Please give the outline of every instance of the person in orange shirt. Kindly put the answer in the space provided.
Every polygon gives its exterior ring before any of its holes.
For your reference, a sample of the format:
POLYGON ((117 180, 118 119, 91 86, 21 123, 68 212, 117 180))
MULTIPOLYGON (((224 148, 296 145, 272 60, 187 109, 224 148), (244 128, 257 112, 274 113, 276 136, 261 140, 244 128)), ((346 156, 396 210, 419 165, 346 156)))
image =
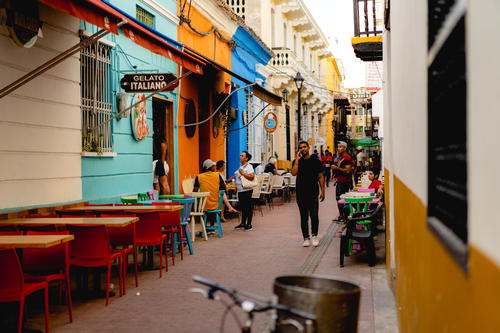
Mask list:
MULTIPOLYGON (((212 159, 208 159, 203 162, 202 168, 203 167, 202 173, 196 176, 193 189, 196 193, 197 191, 204 192, 208 192, 210 193, 206 200, 205 211, 214 210, 218 209, 219 195, 219 190, 225 190, 226 188, 225 183, 220 175, 216 170, 216 163, 211 160, 212 159)), ((209 226, 213 226, 216 220, 214 214, 207 213, 207 223, 209 226)))

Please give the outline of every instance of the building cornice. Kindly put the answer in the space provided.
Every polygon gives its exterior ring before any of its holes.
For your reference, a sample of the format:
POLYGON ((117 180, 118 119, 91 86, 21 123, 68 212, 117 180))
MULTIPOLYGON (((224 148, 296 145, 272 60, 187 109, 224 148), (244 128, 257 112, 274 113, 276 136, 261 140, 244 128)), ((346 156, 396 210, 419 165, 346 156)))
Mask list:
POLYGON ((211 0, 200 0, 192 2, 192 6, 202 14, 206 18, 220 31, 224 33, 229 37, 232 37, 238 28, 238 24, 233 17, 232 17, 224 10, 219 5, 217 1, 211 0))
POLYGON ((175 14, 159 3, 157 1, 153 0, 139 0, 144 4, 145 4, 153 9, 158 13, 176 25, 179 25, 179 19, 175 14))

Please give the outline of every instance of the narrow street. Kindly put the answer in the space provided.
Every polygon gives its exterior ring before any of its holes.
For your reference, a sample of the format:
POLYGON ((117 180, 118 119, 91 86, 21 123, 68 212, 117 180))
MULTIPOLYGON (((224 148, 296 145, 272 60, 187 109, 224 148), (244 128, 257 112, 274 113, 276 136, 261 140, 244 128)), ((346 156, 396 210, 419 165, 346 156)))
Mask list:
MULTIPOLYGON (((129 269, 127 294, 123 297, 113 296, 109 306, 105 308, 103 299, 74 301, 74 322, 69 325, 64 305, 52 306, 51 324, 53 332, 143 332, 147 326, 147 332, 218 332, 224 308, 221 304, 204 298, 199 294, 189 293, 187 289, 198 286, 190 279, 194 275, 200 275, 206 278, 234 288, 269 297, 273 295, 272 288, 274 278, 281 275, 296 274, 315 274, 345 280, 359 285, 362 289, 358 331, 365 333, 378 332, 382 333, 397 332, 397 328, 393 297, 388 287, 383 259, 383 239, 379 240, 381 248, 377 253, 378 265, 370 269, 362 256, 347 258, 345 268, 338 268, 338 253, 339 239, 336 232, 338 225, 330 221, 337 211, 334 201, 334 189, 330 186, 327 190, 327 199, 320 205, 320 247, 304 249, 300 232, 298 211, 294 199, 289 203, 282 204, 280 198, 275 198, 274 210, 263 206, 263 218, 258 208, 255 212, 253 231, 247 232, 232 229, 238 223, 236 218, 224 223, 224 236, 221 240, 212 235, 207 242, 199 238, 195 243, 196 254, 189 256, 186 250, 183 262, 177 254, 175 266, 169 266, 169 272, 159 279, 157 270, 140 272, 138 289, 133 287, 133 275, 129 269)), ((235 321, 228 315, 225 332, 238 332, 235 321)), ((259 315, 254 326, 256 332, 266 325, 266 315, 259 315)), ((43 328, 43 315, 37 320, 29 319, 29 328, 43 328)))

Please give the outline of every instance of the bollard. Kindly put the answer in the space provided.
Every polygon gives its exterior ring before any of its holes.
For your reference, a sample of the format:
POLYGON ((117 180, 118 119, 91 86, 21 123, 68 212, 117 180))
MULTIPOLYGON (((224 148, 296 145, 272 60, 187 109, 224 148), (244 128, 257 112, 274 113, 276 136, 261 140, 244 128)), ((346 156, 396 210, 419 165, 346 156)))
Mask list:
MULTIPOLYGON (((360 288, 353 284, 346 282, 323 277, 305 276, 280 276, 275 279, 274 286, 274 292, 278 297, 278 303, 289 307, 308 312, 317 316, 315 333, 353 333, 357 332, 357 328, 360 294, 360 288)), ((299 321, 305 326, 305 320, 297 317, 286 315, 278 311, 278 321, 276 328, 276 333, 288 333, 297 332, 296 328, 286 325, 280 325, 279 321, 289 317, 299 321)))

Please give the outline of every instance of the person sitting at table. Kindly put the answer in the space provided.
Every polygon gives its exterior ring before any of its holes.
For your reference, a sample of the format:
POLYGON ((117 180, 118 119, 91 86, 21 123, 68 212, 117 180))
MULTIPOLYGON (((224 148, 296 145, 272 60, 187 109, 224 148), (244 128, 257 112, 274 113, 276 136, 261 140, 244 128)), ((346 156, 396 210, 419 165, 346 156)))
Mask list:
MULTIPOLYGON (((222 208, 223 208, 223 212, 221 214, 221 221, 226 222, 224 215, 224 211, 226 207, 230 213, 238 213, 238 211, 233 208, 228 199, 226 193, 224 193, 224 197, 223 202, 224 204, 222 208)), ((218 160, 216 164, 216 171, 217 171, 224 182, 226 181, 224 172, 225 166, 225 161, 221 160, 218 160)))
POLYGON ((265 166, 264 173, 269 173, 275 175, 277 175, 278 174, 276 166, 276 162, 277 162, 276 158, 272 157, 269 159, 269 163, 265 166))
MULTIPOLYGON (((226 186, 224 181, 218 172, 216 172, 216 163, 211 160, 212 159, 208 159, 203 162, 202 167, 202 172, 196 176, 193 189, 194 192, 200 191, 203 192, 208 192, 210 193, 206 200, 205 211, 214 210, 218 209, 219 194, 219 190, 225 190, 226 186)), ((212 226, 215 224, 216 218, 215 214, 207 214, 207 225, 212 226)))

